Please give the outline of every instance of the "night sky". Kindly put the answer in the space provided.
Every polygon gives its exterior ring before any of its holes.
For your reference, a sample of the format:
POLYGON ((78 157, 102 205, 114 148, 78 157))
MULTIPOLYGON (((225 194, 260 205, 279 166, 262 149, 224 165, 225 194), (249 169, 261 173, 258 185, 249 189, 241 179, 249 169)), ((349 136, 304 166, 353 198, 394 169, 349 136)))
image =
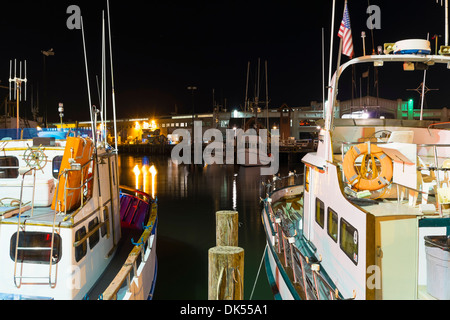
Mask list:
MULTIPOLYGON (((262 1, 199 1, 151 1, 111 1, 114 70, 118 118, 148 117, 173 112, 176 105, 179 113, 190 113, 192 109, 192 96, 187 86, 198 86, 194 98, 195 112, 212 112, 213 88, 216 102, 226 104, 229 110, 243 108, 247 71, 247 62, 251 61, 250 96, 253 96, 258 58, 261 58, 261 76, 264 76, 264 60, 268 61, 268 71, 270 107, 279 107, 283 102, 293 107, 309 105, 311 101, 322 101, 322 64, 321 47, 322 27, 325 28, 326 78, 328 73, 332 1, 294 1, 290 0, 262 1)), ((16 58, 28 61, 28 100, 21 109, 21 114, 30 116, 31 92, 33 91, 35 104, 39 93, 40 113, 44 114, 44 59, 41 51, 53 48, 56 54, 45 59, 48 122, 58 121, 58 102, 64 102, 66 120, 89 120, 89 114, 81 34, 81 30, 70 30, 66 27, 67 7, 74 4, 81 8, 87 41, 92 103, 99 105, 95 75, 101 74, 101 11, 106 8, 106 0, 85 1, 75 0, 36 0, 2 3, 1 16, 0 85, 8 86, 9 60, 16 58)), ((381 10, 381 30, 374 30, 374 47, 384 43, 413 38, 426 39, 427 35, 440 34, 439 45, 444 41, 444 10, 435 0, 409 1, 370 1, 370 5, 378 5, 381 10)), ((379 71, 380 97, 392 99, 414 98, 418 105, 419 95, 406 89, 417 88, 422 81, 423 71, 403 72, 400 66, 385 66, 379 71), (391 77, 391 71, 397 71, 397 78, 391 77)), ((366 25, 368 0, 348 0, 356 56, 362 55, 361 31, 366 31, 366 51, 372 52, 372 36, 366 25)), ((427 87, 441 89, 427 94, 426 107, 439 108, 447 105, 450 82, 444 80, 449 76, 445 66, 428 72, 427 87)), ((342 17, 344 0, 337 0, 334 40, 335 56, 339 43, 337 33, 342 17)), ((349 73, 341 83, 340 99, 351 98, 349 73)), ((361 75, 368 67, 358 67, 357 72, 358 86, 361 75)), ((262 78, 260 98, 265 98, 265 83, 262 78)), ((4 99, 8 91, 0 88, 0 99, 4 99)), ((110 100, 108 118, 112 117, 110 100)), ((362 82, 364 96, 367 84, 362 82)), ((108 97, 112 93, 108 82, 108 97)), ((342 63, 349 59, 343 56, 342 63)))

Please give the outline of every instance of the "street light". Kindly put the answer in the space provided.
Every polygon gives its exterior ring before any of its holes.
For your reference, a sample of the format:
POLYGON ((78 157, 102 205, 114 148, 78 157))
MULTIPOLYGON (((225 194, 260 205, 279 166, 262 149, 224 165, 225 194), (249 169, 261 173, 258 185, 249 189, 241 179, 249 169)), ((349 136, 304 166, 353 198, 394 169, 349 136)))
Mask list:
POLYGON ((64 108, 63 103, 59 103, 58 108, 58 110, 61 122, 61 129, 63 129, 63 124, 64 108))
POLYGON ((195 112, 194 103, 194 91, 198 89, 196 86, 188 86, 187 89, 190 90, 191 90, 192 98, 192 128, 194 125, 195 112))

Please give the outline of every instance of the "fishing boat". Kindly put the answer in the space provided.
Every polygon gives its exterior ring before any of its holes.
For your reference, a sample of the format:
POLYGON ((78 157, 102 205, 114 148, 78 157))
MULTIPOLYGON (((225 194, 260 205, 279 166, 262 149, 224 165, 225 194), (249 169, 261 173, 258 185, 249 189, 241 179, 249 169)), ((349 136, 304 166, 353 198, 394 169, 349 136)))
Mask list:
MULTIPOLYGON (((0 132, 0 255, 2 262, 0 269, 0 299, 27 300, 61 300, 84 299, 122 300, 152 299, 155 287, 157 270, 156 246, 157 224, 157 201, 146 193, 120 185, 117 147, 108 145, 104 122, 97 124, 97 115, 105 112, 106 106, 103 102, 101 111, 92 106, 91 113, 92 126, 86 131, 81 130, 23 129, 18 127, 12 131, 0 132)), ((88 76, 87 60, 85 60, 87 80, 88 76)))
POLYGON ((268 194, 264 201, 262 219, 267 238, 265 261, 267 275, 276 299, 326 300, 343 299, 450 299, 449 271, 450 261, 450 209, 449 205, 450 135, 448 124, 422 120, 382 119, 335 119, 339 78, 348 68, 355 65, 375 65, 380 68, 387 64, 425 66, 431 69, 450 65, 450 55, 398 54, 387 53, 376 55, 370 55, 354 58, 340 66, 331 81, 328 93, 329 97, 321 127, 317 152, 308 153, 301 159, 304 165, 303 180, 277 186, 273 182, 266 184, 268 194))

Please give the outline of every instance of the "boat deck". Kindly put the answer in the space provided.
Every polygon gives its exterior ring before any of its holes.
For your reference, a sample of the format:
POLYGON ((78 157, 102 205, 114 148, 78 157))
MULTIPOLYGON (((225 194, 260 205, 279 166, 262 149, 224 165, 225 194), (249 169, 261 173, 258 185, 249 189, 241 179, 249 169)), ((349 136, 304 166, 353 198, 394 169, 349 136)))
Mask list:
MULTIPOLYGON (((68 215, 59 215, 57 214, 55 218, 55 213, 50 207, 35 207, 33 211, 30 206, 26 205, 22 207, 22 212, 20 216, 21 223, 24 223, 25 220, 27 224, 40 225, 44 225, 52 226, 55 219, 55 225, 62 227, 72 227, 73 225, 70 219, 67 219, 68 215)), ((7 206, 3 207, 0 207, 0 223, 9 224, 17 224, 19 220, 19 215, 17 214, 19 210, 19 206, 7 206)))

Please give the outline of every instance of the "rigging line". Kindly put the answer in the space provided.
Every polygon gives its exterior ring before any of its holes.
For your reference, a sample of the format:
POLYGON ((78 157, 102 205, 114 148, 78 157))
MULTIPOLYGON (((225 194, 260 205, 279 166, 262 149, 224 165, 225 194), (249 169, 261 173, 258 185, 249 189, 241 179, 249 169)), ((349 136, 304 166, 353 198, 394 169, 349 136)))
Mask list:
POLYGON ((266 245, 264 249, 260 264, 255 281, 253 287, 249 300, 252 300, 253 294, 256 286, 257 280, 258 280, 263 261, 264 261, 264 257, 268 246, 267 242, 266 245))
POLYGON ((87 80, 88 99, 89 103, 89 107, 91 122, 91 126, 93 139, 95 139, 95 129, 93 119, 92 106, 91 101, 91 97, 89 79, 88 65, 86 49, 85 40, 84 28, 83 23, 83 18, 82 16, 80 17, 82 33, 83 46, 85 63, 86 76, 87 80))

